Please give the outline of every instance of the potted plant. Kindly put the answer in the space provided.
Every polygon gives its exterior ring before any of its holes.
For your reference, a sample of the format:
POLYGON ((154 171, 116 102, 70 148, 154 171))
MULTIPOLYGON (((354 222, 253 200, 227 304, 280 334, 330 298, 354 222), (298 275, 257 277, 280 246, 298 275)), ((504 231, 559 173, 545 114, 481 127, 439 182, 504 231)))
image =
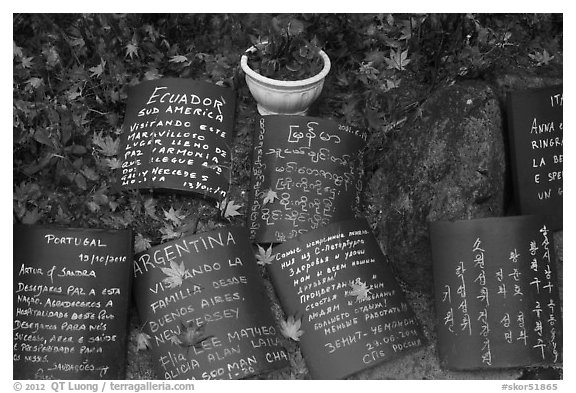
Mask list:
POLYGON ((272 29, 267 37, 256 39, 252 47, 247 50, 241 58, 241 67, 245 74, 245 79, 251 93, 257 102, 258 110, 261 115, 278 114, 284 114, 305 115, 310 105, 319 97, 323 87, 324 80, 330 69, 331 63, 326 53, 319 48, 314 40, 308 40, 304 33, 304 24, 299 20, 290 18, 286 20, 275 16, 272 20, 272 29))

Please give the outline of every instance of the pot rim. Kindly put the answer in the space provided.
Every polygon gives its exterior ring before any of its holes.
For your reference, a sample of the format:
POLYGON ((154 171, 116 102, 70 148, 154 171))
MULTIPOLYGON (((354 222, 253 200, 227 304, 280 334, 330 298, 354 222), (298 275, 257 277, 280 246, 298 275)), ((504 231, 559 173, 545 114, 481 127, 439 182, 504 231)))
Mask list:
POLYGON ((323 68, 319 73, 311 77, 305 79, 293 81, 284 81, 271 78, 262 75, 251 69, 248 65, 248 59, 247 52, 251 52, 256 51, 256 47, 252 46, 242 55, 240 64, 243 71, 252 78, 268 84, 284 87, 294 87, 312 84, 319 82, 326 77, 331 67, 331 63, 329 57, 323 50, 319 50, 319 54, 323 61, 323 68))

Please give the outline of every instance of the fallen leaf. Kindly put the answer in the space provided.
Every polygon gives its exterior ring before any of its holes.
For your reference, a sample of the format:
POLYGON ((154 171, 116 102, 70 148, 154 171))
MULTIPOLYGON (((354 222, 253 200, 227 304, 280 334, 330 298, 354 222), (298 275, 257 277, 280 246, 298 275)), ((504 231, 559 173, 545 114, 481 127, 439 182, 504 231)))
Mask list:
POLYGON ((150 344, 149 340, 151 339, 150 335, 142 331, 138 331, 136 339, 137 345, 136 351, 145 350, 148 348, 150 348, 150 344))
POLYGON ((173 335, 169 337, 169 340, 172 344, 177 345, 182 345, 182 342, 177 335, 173 334, 173 335))
POLYGON ((300 330, 301 326, 301 319, 296 320, 294 316, 290 315, 286 321, 281 321, 281 332, 285 337, 290 338, 296 341, 299 341, 299 339, 304 333, 304 331, 300 330))
POLYGON ((26 81, 26 84, 30 86, 34 89, 36 89, 43 85, 44 83, 43 79, 36 77, 32 77, 26 81))
POLYGON ((277 192, 270 189, 266 193, 263 201, 263 205, 262 206, 266 205, 268 203, 273 203, 275 199, 279 199, 278 198, 277 192))
POLYGON ((106 156, 111 157, 117 155, 119 147, 120 142, 119 138, 115 139, 108 135, 105 137, 102 136, 102 132, 93 135, 92 142, 99 148, 99 152, 106 156))
POLYGON ((43 215, 39 212, 38 208, 34 208, 34 209, 30 211, 26 211, 26 213, 22 219, 22 223, 25 224, 35 224, 42 216, 43 215))
POLYGON ((408 57, 408 50, 402 51, 399 49, 395 52, 392 48, 390 51, 390 58, 384 58, 387 64, 389 69, 396 69, 401 71, 405 69, 405 67, 412 61, 408 57))
POLYGON ((188 59, 186 56, 180 55, 175 55, 170 58, 169 62, 176 63, 183 63, 188 61, 188 59))
POLYGON ((157 203, 155 199, 151 197, 146 200, 145 199, 144 205, 145 211, 148 216, 158 221, 158 217, 156 215, 156 203, 157 203))
POLYGON ((111 170, 120 169, 122 165, 122 163, 118 158, 114 157, 112 158, 106 158, 105 160, 106 164, 111 170))
POLYGON ((359 301, 367 300, 371 290, 369 287, 358 278, 358 279, 349 283, 351 290, 345 293, 348 296, 356 296, 356 301, 361 302, 359 301))
POLYGON ((88 68, 91 73, 90 77, 100 77, 104 71, 104 68, 106 64, 106 61, 102 59, 99 65, 92 67, 88 68))
POLYGON ((159 229, 162 234, 162 239, 163 241, 167 240, 171 240, 177 238, 179 238, 182 234, 181 232, 174 230, 173 226, 170 224, 165 224, 163 228, 159 229))
POLYGON ((186 323, 180 321, 180 334, 174 334, 170 337, 170 341, 174 344, 189 348, 192 347, 201 348, 202 342, 207 339, 208 339, 214 336, 205 336, 205 324, 197 326, 194 321, 186 323))
POLYGON ((126 53, 125 57, 130 56, 131 59, 133 59, 133 55, 134 56, 138 57, 138 45, 132 42, 128 43, 125 47, 126 49, 126 53))
POLYGON ((175 288, 182 285, 183 280, 189 272, 185 269, 184 262, 182 262, 179 264, 171 260, 169 268, 161 268, 162 272, 168 276, 161 281, 170 289, 175 288))
POLYGON ((32 59, 33 61, 33 57, 22 57, 21 60, 21 64, 23 68, 31 68, 31 67, 33 64, 32 59))
POLYGON ((272 255, 272 245, 269 246, 266 250, 258 244, 258 252, 256 255, 257 262, 259 265, 263 265, 263 266, 271 264, 274 259, 275 259, 275 255, 272 255))
POLYGON ((181 220, 185 218, 185 215, 180 212, 180 209, 174 210, 171 206, 168 212, 164 210, 164 214, 165 218, 173 223, 177 226, 181 224, 181 220))
POLYGON ((228 201, 226 197, 223 201, 219 202, 218 201, 217 207, 222 213, 225 218, 228 218, 241 215, 242 214, 238 212, 238 209, 242 207, 242 205, 236 205, 234 201, 232 200, 228 201))
POLYGON ((150 248, 151 246, 150 240, 143 236, 143 235, 139 233, 135 236, 134 249, 135 253, 139 253, 144 251, 150 248))
POLYGON ((13 57, 19 56, 17 57, 23 57, 23 52, 21 47, 17 46, 16 42, 13 41, 13 57))

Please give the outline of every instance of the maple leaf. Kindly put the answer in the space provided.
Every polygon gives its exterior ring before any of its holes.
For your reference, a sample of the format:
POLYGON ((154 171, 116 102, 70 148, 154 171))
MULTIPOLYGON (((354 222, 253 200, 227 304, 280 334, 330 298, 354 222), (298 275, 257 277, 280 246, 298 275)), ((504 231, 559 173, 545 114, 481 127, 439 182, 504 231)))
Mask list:
POLYGON ((264 197, 263 204, 262 206, 266 205, 268 203, 273 203, 275 199, 279 199, 278 198, 277 192, 270 189, 270 190, 267 191, 264 197))
POLYGON ((84 176, 90 180, 95 181, 97 181, 99 178, 99 174, 93 169, 89 167, 85 166, 81 171, 84 176))
POLYGON ((181 224, 181 220, 185 218, 185 214, 181 214, 180 209, 176 210, 174 210, 172 206, 168 212, 164 210, 164 214, 165 218, 173 223, 177 226, 181 224))
POLYGON ((89 70, 91 73, 90 77, 100 77, 104 71, 104 68, 106 64, 106 61, 102 59, 99 65, 89 68, 89 70))
POLYGON ((162 77, 162 73, 161 75, 156 68, 151 68, 145 72, 144 77, 147 80, 154 80, 158 79, 162 77))
POLYGON ((280 321, 281 327, 281 332, 285 337, 293 339, 295 341, 299 341, 304 332, 300 330, 301 324, 301 319, 296 320, 294 316, 290 315, 286 321, 280 321))
POLYGON ((42 50, 42 54, 46 57, 46 62, 49 66, 53 67, 56 65, 60 62, 60 57, 58 53, 54 47, 50 47, 42 50))
POLYGON ((32 77, 26 81, 26 84, 34 89, 36 89, 43 85, 44 83, 43 79, 36 77, 32 77))
POLYGON ((122 163, 118 158, 114 157, 112 158, 106 158, 105 161, 106 164, 111 170, 120 169, 122 165, 122 163))
POLYGON ((554 56, 550 56, 550 55, 545 48, 542 53, 538 52, 532 53, 529 54, 529 57, 533 60, 537 62, 537 66, 546 65, 548 65, 551 60, 554 59, 554 56))
POLYGON ((173 335, 169 337, 169 340, 172 344, 177 345, 182 345, 182 341, 179 339, 177 335, 173 334, 173 335))
POLYGON ((185 269, 184 262, 178 264, 172 260, 170 263, 170 268, 161 268, 162 272, 168 276, 161 281, 170 289, 175 288, 182 285, 183 280, 187 274, 189 274, 188 270, 185 269))
POLYGON ((395 52, 392 48, 390 51, 390 58, 384 58, 387 64, 389 69, 396 69, 401 71, 405 69, 405 67, 409 64, 411 60, 407 58, 408 54, 408 50, 402 51, 399 49, 395 52))
POLYGON ((162 234, 162 239, 163 241, 167 240, 171 240, 177 238, 179 238, 182 234, 181 232, 177 231, 176 232, 171 224, 168 224, 161 228, 160 231, 163 235, 162 234))
POLYGON ((383 62, 385 58, 385 55, 383 51, 375 50, 374 50, 367 53, 366 52, 365 61, 371 63, 372 63, 376 66, 383 62))
POLYGON ((138 233, 135 238, 134 247, 134 249, 135 253, 139 253, 144 251, 150 248, 151 246, 150 240, 143 236, 142 234, 138 233))
POLYGON ((93 201, 88 201, 86 203, 91 212, 96 212, 100 210, 100 205, 93 201))
POLYGON ((138 53, 138 49, 139 49, 137 44, 133 42, 129 42, 125 47, 126 49, 126 53, 125 57, 131 56, 130 57, 130 59, 133 59, 134 54, 137 58, 139 56, 138 53))
POLYGON ((95 145, 99 147, 99 152, 106 156, 110 157, 116 155, 118 152, 120 142, 119 138, 115 139, 108 135, 106 137, 102 137, 102 132, 94 135, 92 141, 95 145))
POLYGON ((150 348, 150 341, 148 341, 152 338, 146 333, 142 331, 137 332, 136 341, 137 345, 136 350, 138 351, 143 350, 147 350, 145 349, 150 348))
POLYGON ((269 246, 266 250, 258 244, 258 254, 256 254, 257 263, 264 266, 267 265, 271 264, 274 259, 275 259, 275 255, 272 255, 272 245, 269 246))
POLYGON ((19 56, 17 57, 23 57, 23 55, 22 48, 18 46, 15 42, 14 40, 13 43, 13 57, 19 56))
POLYGON ((199 325, 197 326, 193 320, 187 323, 180 321, 180 334, 173 334, 170 338, 170 340, 173 344, 188 348, 188 350, 192 347, 201 348, 202 342, 214 336, 205 336, 205 324, 199 325))
POLYGON ((228 218, 240 215, 242 214, 238 212, 238 209, 242 207, 242 205, 236 205, 234 201, 232 200, 228 201, 226 197, 225 199, 220 202, 217 203, 217 207, 221 212, 225 218, 228 218))
POLYGON ((34 209, 30 211, 26 211, 26 213, 22 219, 22 223, 25 224, 35 224, 42 216, 43 215, 39 212, 38 208, 34 208, 34 209))
POLYGON ((176 63, 184 63, 189 61, 187 57, 182 55, 175 55, 170 58, 169 62, 176 63))
POLYGON ((159 219, 156 215, 156 199, 155 201, 152 197, 145 200, 144 205, 145 211, 148 216, 156 220, 160 220, 159 219))
POLYGON ((32 66, 33 62, 32 63, 33 57, 21 57, 21 64, 23 68, 29 68, 32 66))
POLYGON ((370 293, 371 289, 367 287, 368 286, 359 279, 361 278, 357 278, 356 280, 349 283, 351 290, 346 292, 346 296, 356 296, 356 301, 361 302, 359 301, 367 300, 370 293))

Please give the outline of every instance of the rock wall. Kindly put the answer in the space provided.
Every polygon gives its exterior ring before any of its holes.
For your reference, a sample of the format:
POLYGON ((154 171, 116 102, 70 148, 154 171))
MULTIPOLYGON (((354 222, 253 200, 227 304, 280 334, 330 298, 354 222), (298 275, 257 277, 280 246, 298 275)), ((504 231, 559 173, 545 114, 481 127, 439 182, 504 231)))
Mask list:
POLYGON ((404 126, 396 132, 382 154, 379 168, 370 179, 367 192, 367 201, 379 215, 377 222, 377 236, 385 253, 396 268, 400 278, 417 290, 431 293, 433 285, 431 255, 428 227, 430 221, 468 219, 503 216, 505 203, 506 160, 502 126, 503 120, 497 96, 487 84, 479 82, 457 83, 437 91, 422 105, 419 115, 406 122, 404 126))

